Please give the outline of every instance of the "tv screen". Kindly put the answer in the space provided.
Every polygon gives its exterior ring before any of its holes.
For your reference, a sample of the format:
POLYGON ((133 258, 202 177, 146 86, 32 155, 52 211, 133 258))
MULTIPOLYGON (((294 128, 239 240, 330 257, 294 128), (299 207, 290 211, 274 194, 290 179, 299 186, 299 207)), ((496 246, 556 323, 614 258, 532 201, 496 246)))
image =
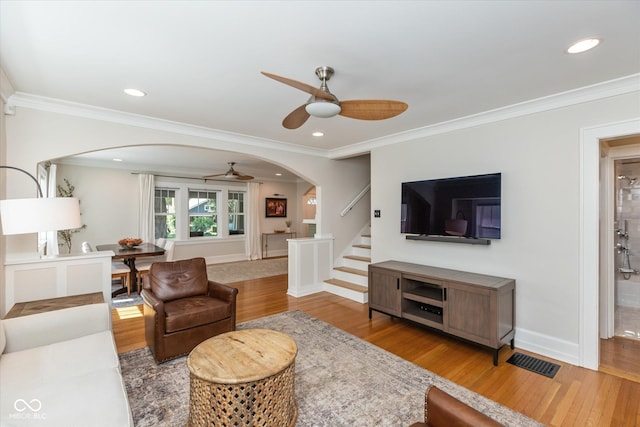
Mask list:
POLYGON ((402 183, 401 226, 401 233, 425 235, 452 236, 460 236, 474 238, 500 239, 501 233, 501 173, 407 182, 402 183))

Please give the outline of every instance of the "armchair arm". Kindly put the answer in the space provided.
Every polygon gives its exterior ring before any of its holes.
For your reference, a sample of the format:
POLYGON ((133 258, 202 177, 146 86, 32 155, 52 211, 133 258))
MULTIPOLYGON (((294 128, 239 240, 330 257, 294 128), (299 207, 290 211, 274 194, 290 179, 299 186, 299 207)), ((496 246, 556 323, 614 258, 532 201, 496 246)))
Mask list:
POLYGON ((427 391, 425 398, 425 422, 427 426, 435 427, 458 426, 489 427, 501 427, 502 425, 480 412, 471 407, 445 392, 432 385, 427 391))
POLYGON ((208 295, 221 300, 229 302, 234 302, 238 293, 238 289, 222 284, 209 280, 208 283, 208 295))
MULTIPOLYGON (((148 288, 143 288, 140 294, 143 300, 143 309, 145 321, 145 334, 148 335, 152 331, 159 336, 165 335, 165 320, 164 301, 160 300, 151 290, 149 286, 148 288), (146 326, 151 324, 153 328, 146 326)), ((152 336, 148 336, 146 340, 151 340, 152 336)))
POLYGON ((74 307, 2 320, 2 324, 5 332, 6 342, 5 353, 9 353, 51 344, 58 342, 69 340, 96 333, 111 330, 111 311, 108 303, 100 303, 74 307))

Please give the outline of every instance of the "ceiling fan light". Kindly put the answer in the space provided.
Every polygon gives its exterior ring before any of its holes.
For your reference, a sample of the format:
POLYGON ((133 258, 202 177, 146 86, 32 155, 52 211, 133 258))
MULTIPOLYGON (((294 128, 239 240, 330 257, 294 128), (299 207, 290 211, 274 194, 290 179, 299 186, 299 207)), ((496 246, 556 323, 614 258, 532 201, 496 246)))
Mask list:
POLYGON ((304 109, 311 115, 316 117, 325 118, 333 117, 341 112, 341 108, 339 104, 330 101, 320 100, 316 100, 316 101, 308 103, 304 109))

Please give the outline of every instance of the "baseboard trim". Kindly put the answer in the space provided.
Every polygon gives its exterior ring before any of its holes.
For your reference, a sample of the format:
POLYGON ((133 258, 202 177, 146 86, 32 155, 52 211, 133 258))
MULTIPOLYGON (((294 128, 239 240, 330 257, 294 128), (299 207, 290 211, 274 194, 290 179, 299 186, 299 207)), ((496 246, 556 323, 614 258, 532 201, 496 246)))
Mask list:
POLYGON ((515 346, 518 348, 580 367, 579 347, 578 343, 571 342, 535 332, 520 328, 516 328, 515 341, 515 346))
POLYGON ((313 294, 324 291, 325 289, 324 283, 316 283, 312 285, 305 285, 304 290, 300 291, 293 290, 290 288, 288 288, 287 293, 289 295, 297 298, 313 294))

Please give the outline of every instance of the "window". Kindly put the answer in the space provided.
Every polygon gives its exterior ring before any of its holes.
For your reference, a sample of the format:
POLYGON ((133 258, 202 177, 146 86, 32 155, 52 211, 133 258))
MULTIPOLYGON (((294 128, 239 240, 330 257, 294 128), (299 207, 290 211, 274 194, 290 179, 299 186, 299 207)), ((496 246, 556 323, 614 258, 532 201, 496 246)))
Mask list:
POLYGON ((155 230, 155 238, 176 238, 176 220, 175 197, 176 191, 172 189, 162 188, 156 188, 154 198, 155 230))
POLYGON ((230 236, 231 235, 237 235, 244 234, 245 224, 244 192, 235 192, 229 191, 227 204, 228 204, 229 221, 228 226, 230 236))
POLYGON ((190 190, 188 199, 189 213, 189 223, 190 237, 209 236, 218 236, 217 202, 217 192, 209 191, 202 191, 190 190))

